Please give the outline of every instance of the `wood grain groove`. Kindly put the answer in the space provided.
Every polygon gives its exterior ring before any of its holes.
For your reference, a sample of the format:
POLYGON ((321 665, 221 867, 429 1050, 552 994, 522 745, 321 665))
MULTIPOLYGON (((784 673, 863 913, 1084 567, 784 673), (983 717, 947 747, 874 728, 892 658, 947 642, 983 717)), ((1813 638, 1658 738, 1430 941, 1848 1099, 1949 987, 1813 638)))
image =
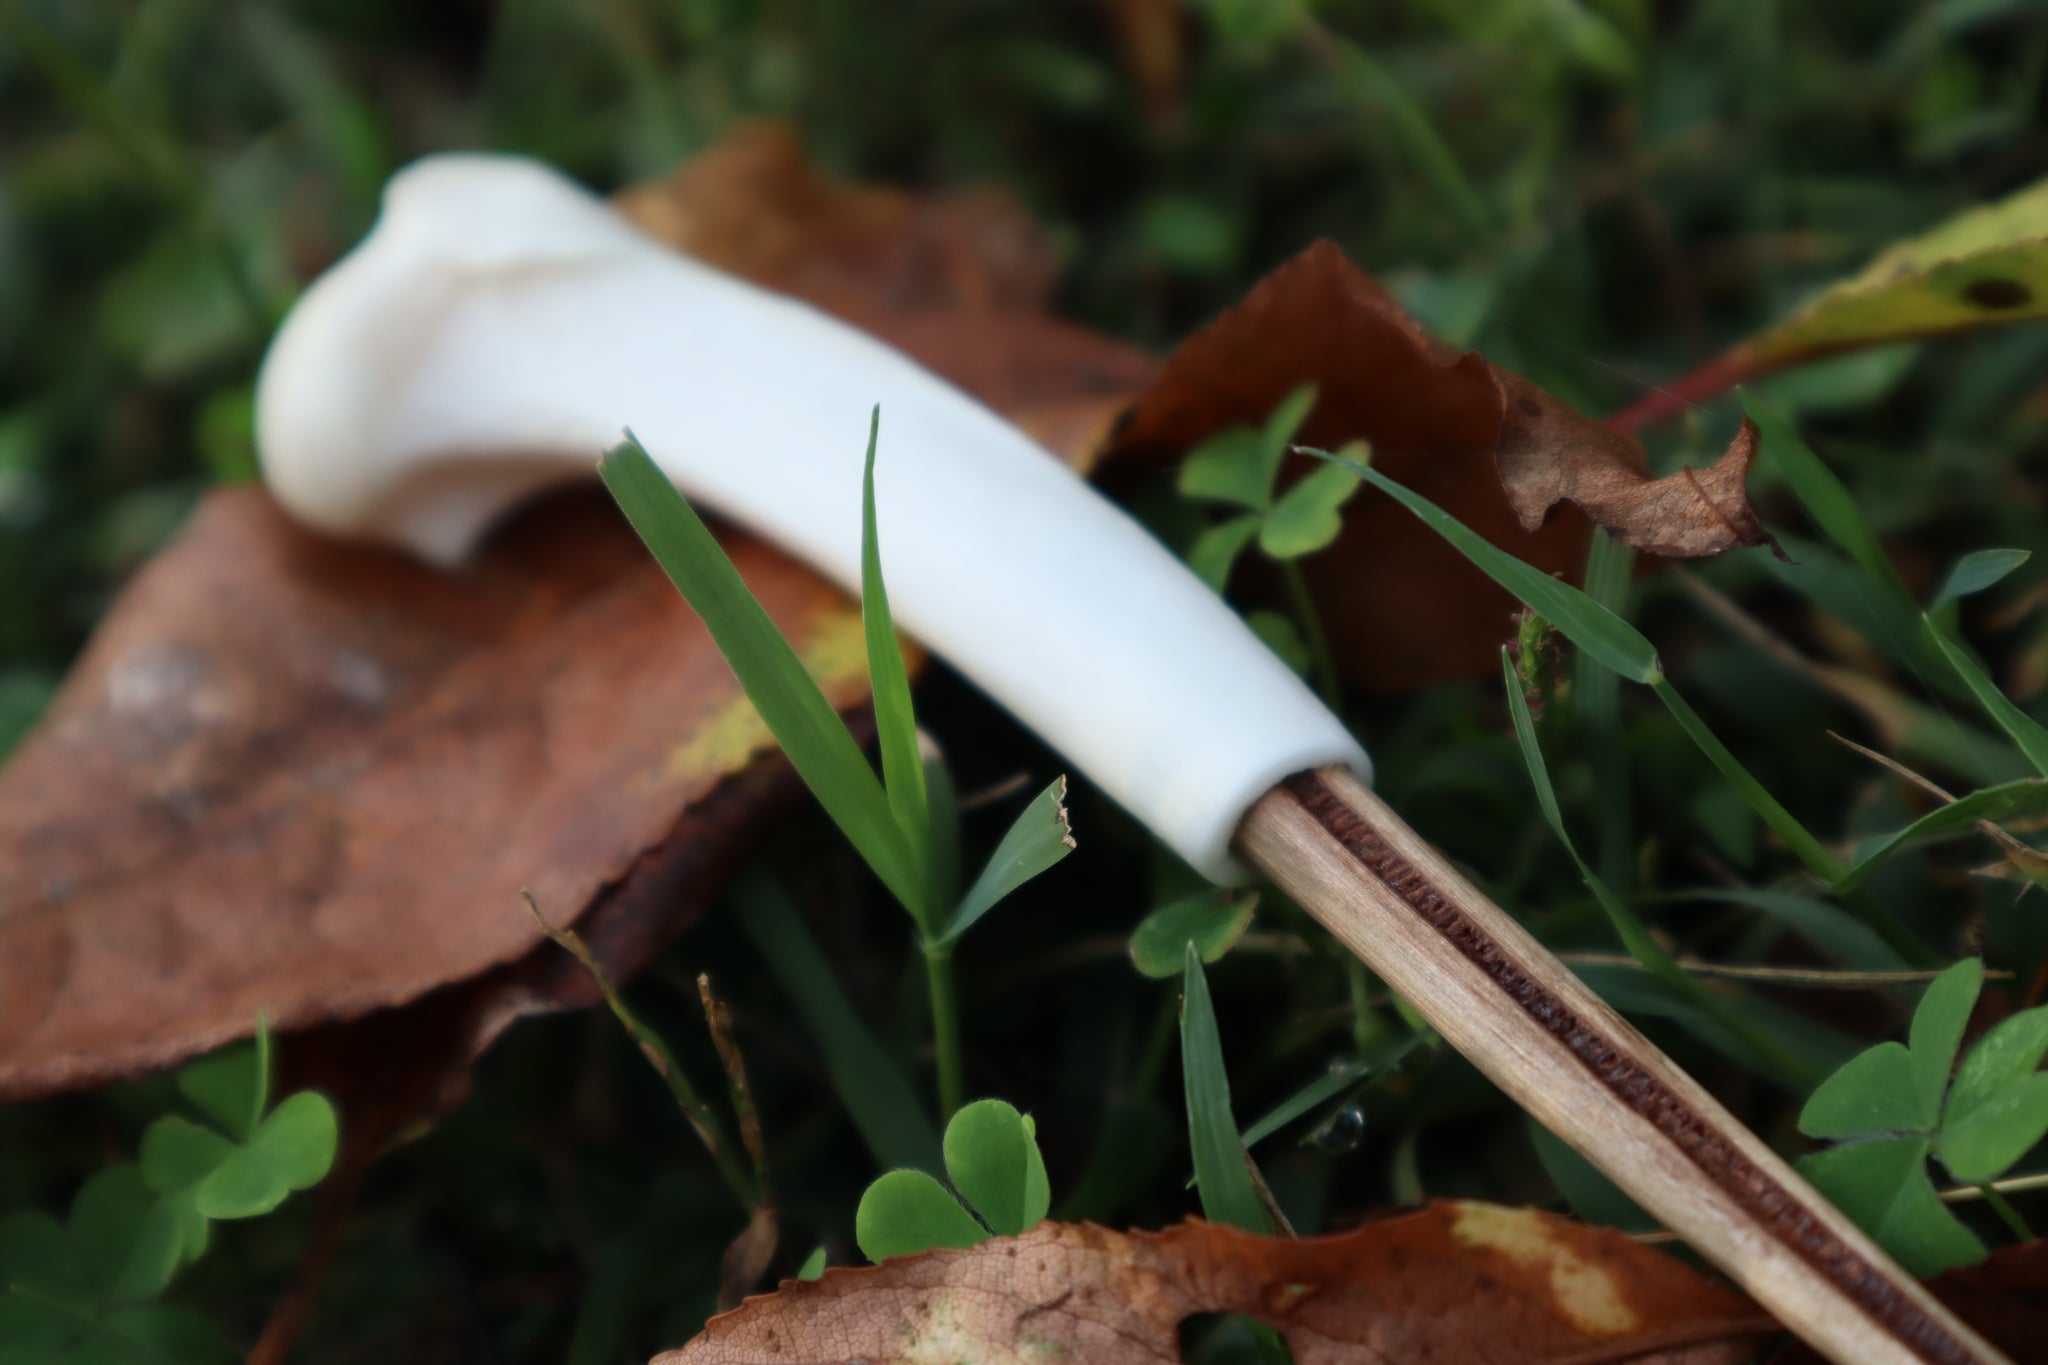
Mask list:
POLYGON ((1896 1291, 1889 1278, 1829 1229, 1802 1201, 1782 1186, 1657 1078, 1518 965, 1486 932, 1384 840, 1312 771, 1290 778, 1282 785, 1325 830, 1515 1001, 1522 1011, 1560 1042, 1620 1100, 1664 1135, 1706 1176, 1895 1337, 1921 1357, 1947 1365, 1969 1365, 1978 1358, 1928 1313, 1896 1291))

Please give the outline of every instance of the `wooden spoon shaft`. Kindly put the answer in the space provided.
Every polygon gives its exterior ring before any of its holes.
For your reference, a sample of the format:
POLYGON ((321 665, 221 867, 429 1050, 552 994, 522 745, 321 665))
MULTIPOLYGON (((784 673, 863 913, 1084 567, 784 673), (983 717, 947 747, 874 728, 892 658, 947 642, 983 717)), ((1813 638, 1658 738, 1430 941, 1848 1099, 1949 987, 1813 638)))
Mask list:
POLYGON ((1484 897, 1347 770, 1328 768, 1287 779, 1250 810, 1237 831, 1237 848, 1336 935, 1499 1087, 1723 1270, 1816 1350, 1842 1365, 1989 1365, 2006 1358, 1959 1321, 1704 1090, 1586 987, 1513 919, 1484 897))

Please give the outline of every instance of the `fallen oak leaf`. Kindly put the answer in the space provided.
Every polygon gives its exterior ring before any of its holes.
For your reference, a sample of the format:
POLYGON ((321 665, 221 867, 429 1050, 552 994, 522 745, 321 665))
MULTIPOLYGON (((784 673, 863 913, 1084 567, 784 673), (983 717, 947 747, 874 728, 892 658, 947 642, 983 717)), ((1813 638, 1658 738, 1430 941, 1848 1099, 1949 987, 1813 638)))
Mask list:
POLYGON ((916 1361, 937 1358, 1003 1362, 1059 1358, 1107 1362, 1179 1362, 1179 1323, 1194 1314, 1242 1313, 1284 1333, 1298 1365, 1327 1365, 1359 1359, 1530 1362, 1607 1359, 1714 1365, 1746 1361, 1771 1329, 1748 1302, 1683 1265, 1620 1234, 1529 1209, 1444 1201, 1340 1235, 1298 1240, 1266 1238, 1195 1220, 1158 1233, 1120 1233, 1092 1224, 1044 1224, 1020 1236, 889 1260, 878 1267, 830 1269, 819 1281, 793 1282, 712 1320, 692 1343, 656 1357, 653 1365, 764 1365, 806 1360, 916 1361))
MULTIPOLYGON (((1317 402, 1296 440, 1331 450, 1353 439, 1370 444, 1374 466, 1438 503, 1495 544, 1549 572, 1575 574, 1583 561, 1592 518, 1626 543, 1663 555, 1701 556, 1762 542, 1762 529, 1741 487, 1755 444, 1747 433, 1711 468, 1651 478, 1640 447, 1578 414, 1524 378, 1436 339, 1333 244, 1322 241, 1279 267, 1234 307, 1176 349, 1132 409, 1104 458, 1106 478, 1161 468, 1221 429, 1260 425, 1283 397, 1305 382, 1317 385, 1317 402)), ((1515 603, 1453 550, 1411 522, 1386 498, 1366 494, 1350 501, 1336 545, 1303 564, 1339 660, 1351 678, 1376 691, 1399 691, 1491 667, 1515 603)))
MULTIPOLYGON (((510 895, 527 883, 550 903, 584 909, 639 872, 643 852, 666 845, 680 815, 750 763, 766 737, 695 617, 676 602, 623 523, 594 495, 558 501, 527 514, 466 573, 444 574, 387 552, 327 542, 290 523, 257 489, 219 490, 121 597, 48 715, 0 776, 0 992, 12 1002, 0 1040, 0 1097, 17 1098, 160 1067, 244 1034, 260 1011, 284 1030, 363 1015, 518 960, 540 941, 510 895)), ((758 544, 733 537, 735 558, 842 707, 866 696, 858 616, 832 587, 758 544)))

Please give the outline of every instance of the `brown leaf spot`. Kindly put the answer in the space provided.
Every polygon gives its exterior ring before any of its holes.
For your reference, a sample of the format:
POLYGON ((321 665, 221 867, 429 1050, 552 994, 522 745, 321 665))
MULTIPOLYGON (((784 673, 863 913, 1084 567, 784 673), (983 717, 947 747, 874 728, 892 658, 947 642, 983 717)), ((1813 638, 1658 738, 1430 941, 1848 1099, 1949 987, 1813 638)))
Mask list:
POLYGON ((1987 278, 1971 282, 1962 292, 1969 302, 1988 309, 2003 310, 2021 308, 2033 300, 2032 291, 2020 281, 2002 278, 1987 278))

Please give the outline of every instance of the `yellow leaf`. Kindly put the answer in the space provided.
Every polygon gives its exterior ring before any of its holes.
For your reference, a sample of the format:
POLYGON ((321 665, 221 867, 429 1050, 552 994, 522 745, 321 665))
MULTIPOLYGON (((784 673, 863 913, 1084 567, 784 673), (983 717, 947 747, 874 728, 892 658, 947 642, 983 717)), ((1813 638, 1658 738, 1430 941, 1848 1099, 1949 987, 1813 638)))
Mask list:
POLYGON ((1755 374, 1824 354, 1975 327, 2048 317, 2048 179, 1998 202, 1974 208, 1922 235, 1896 244, 1879 255, 1861 273, 1832 287, 1785 322, 1747 341, 1741 349, 1755 374))

